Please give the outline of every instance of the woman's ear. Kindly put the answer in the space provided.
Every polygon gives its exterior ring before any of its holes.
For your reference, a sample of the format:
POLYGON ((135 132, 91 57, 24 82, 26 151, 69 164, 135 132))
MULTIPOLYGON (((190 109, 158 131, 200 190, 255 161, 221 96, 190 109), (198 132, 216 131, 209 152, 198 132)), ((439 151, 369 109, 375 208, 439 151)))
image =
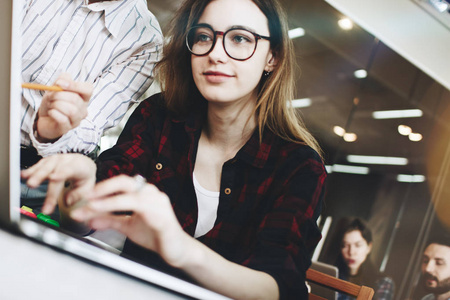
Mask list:
POLYGON ((372 242, 368 244, 368 253, 369 255, 372 250, 372 242))
POLYGON ((276 53, 272 52, 271 51, 268 55, 267 60, 266 66, 265 66, 264 70, 269 73, 273 71, 276 66, 278 62, 276 55, 276 53))

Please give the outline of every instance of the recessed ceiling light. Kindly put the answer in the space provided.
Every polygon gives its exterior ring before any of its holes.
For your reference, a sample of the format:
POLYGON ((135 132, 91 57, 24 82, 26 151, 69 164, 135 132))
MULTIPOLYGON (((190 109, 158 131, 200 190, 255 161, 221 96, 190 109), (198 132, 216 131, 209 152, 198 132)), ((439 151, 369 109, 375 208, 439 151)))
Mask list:
POLYGON ((429 0, 429 1, 438 11, 442 13, 448 11, 446 10, 450 9, 450 4, 446 2, 443 0, 429 0))
POLYGON ((347 30, 351 30, 353 27, 353 22, 348 18, 343 18, 338 21, 338 25, 342 28, 340 29, 347 30))
POLYGON ((343 135, 344 137, 345 131, 346 133, 345 129, 339 126, 334 126, 333 129, 334 133, 337 135, 342 137, 343 135))
POLYGON ((367 77, 367 71, 363 69, 359 69, 359 70, 354 71, 354 76, 359 79, 362 79, 367 77))
POLYGON ((425 180, 425 176, 423 175, 414 175, 402 174, 398 174, 397 177, 397 181, 400 182, 413 182, 417 183, 424 182, 425 180))
POLYGON ((340 173, 361 174, 365 175, 369 173, 370 169, 367 167, 355 166, 345 165, 335 164, 331 166, 327 164, 326 169, 329 174, 335 172, 340 173))
POLYGON ((407 165, 408 163, 408 159, 406 158, 398 157, 376 156, 354 155, 347 155, 347 160, 352 163, 373 164, 394 165, 407 165))
POLYGON ((300 28, 295 28, 288 31, 289 38, 292 39, 293 39, 304 36, 305 34, 305 30, 303 28, 299 27, 300 28))
POLYGON ((294 108, 298 108, 307 107, 311 106, 312 100, 309 98, 304 98, 300 99, 296 99, 292 100, 292 105, 294 108))
POLYGON ((357 140, 357 135, 354 133, 345 133, 343 137, 343 139, 347 142, 353 142, 357 140))
POLYGON ((422 140, 423 136, 419 133, 410 133, 408 136, 411 141, 417 142, 422 140))
POLYGON ((399 125, 398 127, 398 131, 401 135, 408 136, 411 132, 412 134, 412 130, 411 127, 410 127, 406 125, 399 125))
POLYGON ((422 110, 418 109, 406 109, 404 110, 395 110, 377 111, 373 111, 372 115, 374 119, 385 119, 400 118, 404 118, 421 117, 423 114, 422 110))

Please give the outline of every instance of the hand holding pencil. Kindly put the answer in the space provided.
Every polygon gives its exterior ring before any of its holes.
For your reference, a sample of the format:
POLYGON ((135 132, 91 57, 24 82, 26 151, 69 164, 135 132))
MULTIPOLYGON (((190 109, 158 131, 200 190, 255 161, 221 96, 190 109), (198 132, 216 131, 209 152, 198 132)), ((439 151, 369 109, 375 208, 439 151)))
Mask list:
POLYGON ((87 107, 93 91, 93 87, 90 83, 73 81, 69 74, 63 73, 58 78, 52 86, 30 83, 23 83, 22 88, 27 89, 42 90, 47 91, 44 95, 35 119, 33 130, 34 135, 39 142, 46 143, 54 142, 67 132, 77 127, 83 119, 87 117, 87 107))

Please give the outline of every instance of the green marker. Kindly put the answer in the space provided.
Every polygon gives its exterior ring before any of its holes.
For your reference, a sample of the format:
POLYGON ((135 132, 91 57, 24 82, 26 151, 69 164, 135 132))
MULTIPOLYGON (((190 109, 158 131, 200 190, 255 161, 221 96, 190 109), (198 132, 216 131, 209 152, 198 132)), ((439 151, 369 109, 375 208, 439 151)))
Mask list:
POLYGON ((55 220, 51 219, 51 217, 42 213, 41 213, 37 215, 37 219, 38 219, 44 222, 52 225, 58 227, 60 227, 60 223, 55 220))

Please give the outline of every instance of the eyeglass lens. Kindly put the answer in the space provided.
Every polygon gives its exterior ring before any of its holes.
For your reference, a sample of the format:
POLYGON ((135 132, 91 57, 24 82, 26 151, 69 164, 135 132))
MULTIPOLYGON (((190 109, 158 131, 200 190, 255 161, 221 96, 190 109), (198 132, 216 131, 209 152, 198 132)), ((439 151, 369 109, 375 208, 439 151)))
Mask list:
MULTIPOLYGON (((255 35, 249 31, 242 29, 232 29, 224 33, 223 40, 223 44, 225 51, 232 59, 243 60, 250 58, 253 54, 256 48, 257 41, 255 35)), ((188 34, 187 43, 190 51, 195 55, 206 55, 211 51, 215 44, 216 35, 212 29, 208 27, 192 27, 188 34)))

